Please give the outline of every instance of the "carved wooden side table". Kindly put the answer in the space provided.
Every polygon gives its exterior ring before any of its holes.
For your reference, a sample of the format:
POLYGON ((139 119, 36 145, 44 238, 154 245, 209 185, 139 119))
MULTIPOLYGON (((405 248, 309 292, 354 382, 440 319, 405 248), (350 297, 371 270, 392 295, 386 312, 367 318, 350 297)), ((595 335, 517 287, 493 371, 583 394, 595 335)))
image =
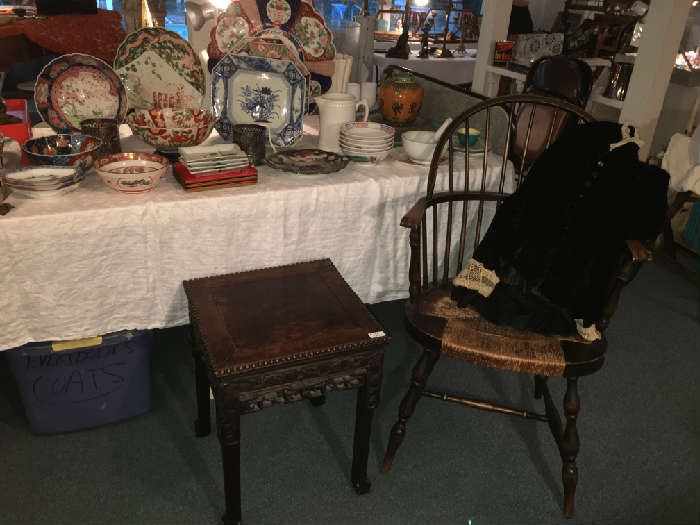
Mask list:
POLYGON ((379 400, 384 346, 390 339, 330 261, 326 259, 285 266, 186 281, 184 287, 187 294, 194 345, 196 391, 198 415, 195 425, 197 436, 204 436, 210 433, 209 385, 214 393, 218 435, 222 450, 226 506, 223 522, 228 525, 241 523, 240 478, 240 415, 268 407, 276 403, 286 403, 308 398, 320 401, 329 390, 358 387, 351 481, 359 494, 368 492, 367 465, 372 416, 379 400))

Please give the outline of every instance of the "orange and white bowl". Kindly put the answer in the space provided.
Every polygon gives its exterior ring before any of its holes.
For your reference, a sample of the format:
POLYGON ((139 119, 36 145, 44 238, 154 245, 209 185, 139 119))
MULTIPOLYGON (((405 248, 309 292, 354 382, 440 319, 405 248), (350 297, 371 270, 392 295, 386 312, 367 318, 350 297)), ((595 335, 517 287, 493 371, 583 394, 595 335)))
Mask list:
POLYGON ((128 194, 139 194, 147 192, 156 187, 162 178, 166 176, 169 163, 165 157, 156 154, 137 152, 117 153, 99 158, 95 163, 94 167, 103 182, 117 191, 128 194))

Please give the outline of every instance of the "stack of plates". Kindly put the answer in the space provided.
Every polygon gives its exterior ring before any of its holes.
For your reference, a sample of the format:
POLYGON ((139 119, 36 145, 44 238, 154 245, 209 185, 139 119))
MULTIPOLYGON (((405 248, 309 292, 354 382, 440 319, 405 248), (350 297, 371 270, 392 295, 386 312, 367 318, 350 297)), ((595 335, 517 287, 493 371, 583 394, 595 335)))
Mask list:
POLYGON ((248 157, 237 144, 223 144, 212 146, 201 146, 182 148, 178 150, 183 163, 189 172, 193 175, 232 170, 231 169, 247 167, 251 164, 248 157))
POLYGON ((4 182, 13 192, 27 197, 40 199, 60 196, 77 189, 84 176, 82 167, 65 167, 43 166, 24 169, 3 175, 4 182))
POLYGON ((387 157, 394 145, 394 140, 395 130, 390 126, 383 124, 372 122, 349 122, 341 125, 340 129, 339 142, 343 152, 350 157, 363 157, 373 162, 379 161, 387 157))

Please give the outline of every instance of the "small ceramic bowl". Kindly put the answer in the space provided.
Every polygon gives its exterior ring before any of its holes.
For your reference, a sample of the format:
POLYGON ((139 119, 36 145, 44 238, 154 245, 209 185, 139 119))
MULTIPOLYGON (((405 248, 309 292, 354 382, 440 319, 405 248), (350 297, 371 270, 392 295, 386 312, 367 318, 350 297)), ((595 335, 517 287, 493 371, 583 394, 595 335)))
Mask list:
POLYGON ((128 194, 139 194, 147 192, 154 188, 166 174, 169 163, 167 159, 160 155, 138 152, 130 152, 128 153, 118 153, 99 158, 95 164, 95 169, 103 181, 112 188, 120 192, 128 194))
POLYGON ((78 134, 58 134, 27 140, 22 146, 22 150, 29 160, 36 165, 68 166, 81 165, 86 169, 91 166, 102 143, 100 139, 88 135, 78 134))
POLYGON ((403 147, 409 157, 413 160, 419 162, 427 162, 431 160, 437 143, 434 137, 434 131, 410 131, 405 132, 401 135, 403 147))
POLYGON ((468 135, 468 143, 469 147, 474 147, 477 143, 479 139, 480 135, 480 130, 470 127, 467 134, 464 127, 457 130, 458 139, 461 146, 465 146, 466 141, 468 135))
POLYGON ((211 111, 200 109, 178 108, 154 108, 137 110, 127 116, 127 122, 134 134, 150 145, 161 151, 175 151, 181 147, 189 147, 199 145, 210 135, 214 125, 215 119, 211 111))

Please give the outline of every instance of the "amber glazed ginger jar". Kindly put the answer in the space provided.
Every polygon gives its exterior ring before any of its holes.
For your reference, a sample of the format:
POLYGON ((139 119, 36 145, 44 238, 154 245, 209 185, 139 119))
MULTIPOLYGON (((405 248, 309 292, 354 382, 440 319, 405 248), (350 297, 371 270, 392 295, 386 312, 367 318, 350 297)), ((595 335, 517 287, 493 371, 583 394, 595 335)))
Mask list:
POLYGON ((387 121, 393 124, 404 125, 413 122, 416 118, 421 108, 424 94, 423 87, 417 83, 411 74, 407 73, 396 73, 381 83, 379 96, 380 100, 380 109, 383 116, 387 121))

